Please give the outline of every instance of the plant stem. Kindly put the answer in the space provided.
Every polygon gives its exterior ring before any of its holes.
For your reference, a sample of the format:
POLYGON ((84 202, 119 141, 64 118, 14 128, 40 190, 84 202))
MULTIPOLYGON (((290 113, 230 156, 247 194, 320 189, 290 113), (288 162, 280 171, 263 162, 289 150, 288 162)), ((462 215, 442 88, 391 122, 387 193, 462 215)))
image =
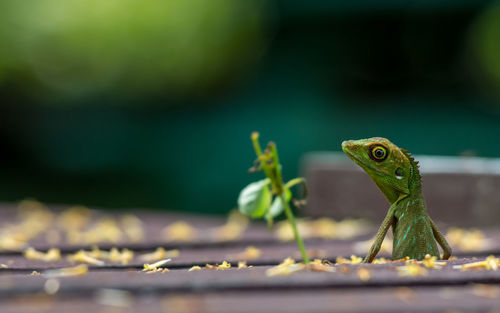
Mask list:
POLYGON ((259 141, 259 134, 258 132, 254 132, 251 134, 251 138, 253 143, 254 149, 263 171, 268 178, 271 179, 271 184, 273 187, 275 183, 272 178, 271 172, 267 163, 265 159, 265 155, 262 152, 259 141))
POLYGON ((292 228, 297 245, 302 256, 303 262, 307 265, 310 261, 307 254, 302 238, 300 236, 293 213, 288 203, 283 195, 281 193, 280 197, 284 207, 285 214, 292 228))
MULTIPOLYGON (((272 156, 276 174, 275 177, 276 181, 275 183, 277 194, 280 198, 283 204, 285 213, 293 231, 295 239, 302 257, 304 263, 307 264, 310 262, 302 239, 298 231, 296 223, 295 218, 286 198, 284 195, 286 190, 284 190, 283 183, 282 173, 281 172, 279 159, 275 142, 270 142, 268 146, 272 156)), ((255 146, 255 140, 254 143, 255 146)), ((258 146, 258 140, 257 143, 258 146)))
POLYGON ((254 147, 254 150, 259 158, 262 153, 259 142, 259 132, 253 132, 251 135, 252 142, 254 147))
POLYGON ((279 159, 276 147, 276 145, 273 141, 268 144, 269 149, 271 153, 271 157, 272 157, 275 169, 276 182, 275 187, 276 185, 276 193, 280 196, 283 192, 283 182, 279 159))

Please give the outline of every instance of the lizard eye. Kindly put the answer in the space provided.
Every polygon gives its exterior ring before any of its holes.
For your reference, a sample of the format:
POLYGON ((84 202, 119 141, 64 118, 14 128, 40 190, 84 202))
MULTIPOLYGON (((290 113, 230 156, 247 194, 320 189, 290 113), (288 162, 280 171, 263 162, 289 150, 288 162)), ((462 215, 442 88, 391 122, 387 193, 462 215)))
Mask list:
POLYGON ((371 149, 370 155, 372 159, 378 162, 380 162, 386 159, 387 157, 387 150, 382 146, 376 146, 371 149))

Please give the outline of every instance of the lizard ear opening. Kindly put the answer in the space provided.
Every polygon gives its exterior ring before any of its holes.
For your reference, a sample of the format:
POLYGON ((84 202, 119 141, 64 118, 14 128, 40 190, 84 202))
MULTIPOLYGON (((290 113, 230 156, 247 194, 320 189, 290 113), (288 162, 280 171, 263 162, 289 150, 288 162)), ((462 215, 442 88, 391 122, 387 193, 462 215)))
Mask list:
POLYGON ((403 169, 399 167, 395 170, 395 175, 397 179, 402 179, 404 174, 403 171, 403 169))

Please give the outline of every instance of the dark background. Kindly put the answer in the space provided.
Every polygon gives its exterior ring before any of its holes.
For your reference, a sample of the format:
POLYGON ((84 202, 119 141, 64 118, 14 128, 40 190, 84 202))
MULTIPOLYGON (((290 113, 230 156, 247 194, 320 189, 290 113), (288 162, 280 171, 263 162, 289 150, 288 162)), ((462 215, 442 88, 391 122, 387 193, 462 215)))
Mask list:
POLYGON ((78 203, 109 208, 138 207, 218 213, 226 212, 235 206, 238 192, 248 183, 258 178, 246 172, 254 158, 249 135, 254 129, 261 132, 263 141, 272 140, 277 142, 286 178, 298 175, 301 155, 314 150, 340 150, 341 140, 383 135, 415 154, 500 156, 500 2, 471 0, 385 1, 273 1, 185 0, 107 1, 42 0, 35 2, 4 0, 0 4, 0 201, 14 201, 29 197, 51 203, 78 203))

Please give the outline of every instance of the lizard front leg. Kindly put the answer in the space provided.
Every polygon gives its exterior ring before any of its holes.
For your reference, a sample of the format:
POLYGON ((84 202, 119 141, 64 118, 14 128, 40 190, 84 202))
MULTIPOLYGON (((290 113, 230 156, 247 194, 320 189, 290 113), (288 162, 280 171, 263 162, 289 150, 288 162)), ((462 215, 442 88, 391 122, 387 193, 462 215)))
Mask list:
POLYGON ((390 226, 393 224, 394 220, 393 210, 391 209, 388 213, 386 217, 384 219, 378 231, 373 244, 372 245, 368 254, 365 258, 363 262, 366 263, 371 263, 379 251, 381 247, 383 241, 390 226))
POLYGON ((430 223, 433 231, 434 236, 436 240, 442 248, 443 250, 443 259, 446 260, 451 256, 452 250, 451 248, 444 237, 438 229, 434 222, 429 218, 430 223))

